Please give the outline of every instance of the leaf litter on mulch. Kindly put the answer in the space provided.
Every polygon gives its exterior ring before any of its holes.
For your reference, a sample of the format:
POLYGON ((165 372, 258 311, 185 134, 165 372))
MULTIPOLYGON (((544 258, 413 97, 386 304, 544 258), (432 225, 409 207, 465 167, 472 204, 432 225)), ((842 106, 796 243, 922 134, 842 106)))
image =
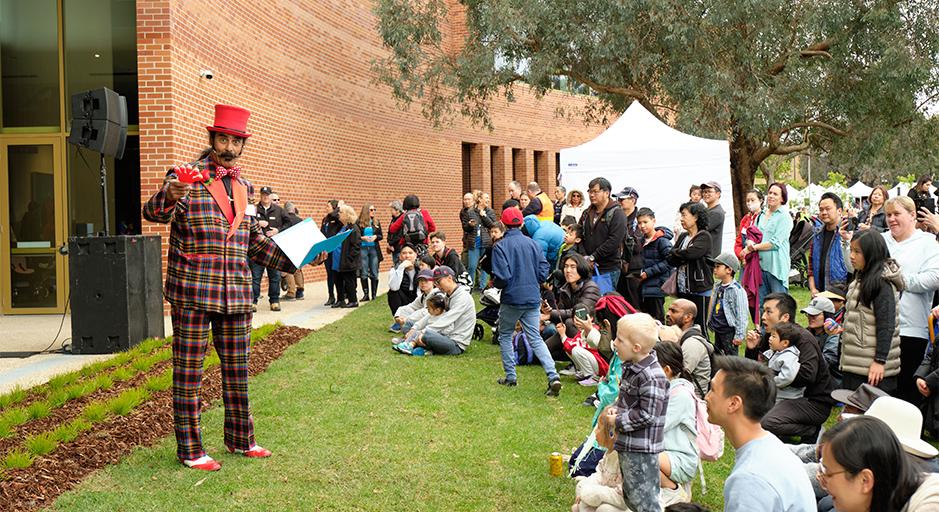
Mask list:
MULTIPOLYGON (((108 465, 116 463, 138 446, 151 446, 173 432, 172 390, 153 393, 149 399, 124 416, 111 416, 81 434, 72 442, 61 444, 50 454, 39 458, 28 468, 7 471, 0 480, 0 510, 12 512, 37 510, 51 505, 58 496, 73 488, 91 473, 108 465)), ((260 374, 289 347, 304 338, 312 331, 292 326, 281 326, 251 348, 249 375, 260 374)), ((202 392, 203 410, 221 398, 221 368, 217 365, 204 373, 202 392)), ((138 386, 146 380, 139 377, 116 383, 103 395, 91 394, 98 399, 138 386)), ((165 365, 157 365, 144 375, 152 375, 156 368, 165 369, 165 365)), ((62 423, 47 423, 46 428, 50 430, 49 426, 62 423)), ((31 428, 25 428, 31 433, 39 432, 31 428)))

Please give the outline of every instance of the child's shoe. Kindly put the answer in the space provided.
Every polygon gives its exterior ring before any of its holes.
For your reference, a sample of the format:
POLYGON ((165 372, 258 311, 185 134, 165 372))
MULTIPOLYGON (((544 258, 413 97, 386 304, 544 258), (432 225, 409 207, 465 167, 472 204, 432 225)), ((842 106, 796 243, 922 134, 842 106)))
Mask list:
POLYGON ((397 344, 392 347, 394 351, 407 355, 412 355, 412 348, 410 342, 405 341, 397 344))
POLYGON ((576 372, 575 368, 573 364, 569 364, 566 368, 563 369, 558 372, 560 375, 573 376, 574 376, 576 372))
POLYGON ((401 326, 398 322, 394 322, 389 328, 389 332, 390 331, 394 333, 400 333, 401 331, 401 326))
POLYGON ((221 464, 210 457, 206 455, 200 458, 189 460, 181 460, 180 462, 184 464, 188 468, 205 471, 217 471, 221 469, 221 464))

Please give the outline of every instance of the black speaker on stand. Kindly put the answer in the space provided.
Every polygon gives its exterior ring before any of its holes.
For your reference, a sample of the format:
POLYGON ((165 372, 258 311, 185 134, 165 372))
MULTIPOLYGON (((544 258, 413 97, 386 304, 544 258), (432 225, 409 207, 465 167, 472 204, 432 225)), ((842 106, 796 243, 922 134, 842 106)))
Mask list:
POLYGON ((72 352, 78 354, 104 354, 129 349, 147 337, 164 337, 162 289, 162 262, 160 236, 110 236, 106 157, 122 158, 126 140, 127 126, 126 99, 110 89, 101 88, 74 94, 71 99, 72 119, 68 143, 100 153, 100 182, 103 208, 104 236, 71 237, 68 245, 70 297, 72 332, 72 352))

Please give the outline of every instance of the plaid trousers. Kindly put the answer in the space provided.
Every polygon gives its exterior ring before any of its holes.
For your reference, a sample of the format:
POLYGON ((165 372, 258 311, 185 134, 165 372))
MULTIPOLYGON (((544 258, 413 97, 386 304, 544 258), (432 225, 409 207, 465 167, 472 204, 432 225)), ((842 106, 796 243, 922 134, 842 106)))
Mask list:
POLYGON ((174 425, 177 442, 177 455, 180 460, 190 460, 199 458, 205 455, 202 444, 200 422, 201 401, 200 392, 202 384, 204 358, 208 343, 210 323, 215 348, 220 360, 225 413, 224 426, 224 443, 228 448, 247 450, 254 445, 253 421, 250 413, 248 395, 248 364, 250 345, 251 313, 228 315, 174 307, 171 313, 174 335, 172 347, 173 357, 173 401, 174 425))

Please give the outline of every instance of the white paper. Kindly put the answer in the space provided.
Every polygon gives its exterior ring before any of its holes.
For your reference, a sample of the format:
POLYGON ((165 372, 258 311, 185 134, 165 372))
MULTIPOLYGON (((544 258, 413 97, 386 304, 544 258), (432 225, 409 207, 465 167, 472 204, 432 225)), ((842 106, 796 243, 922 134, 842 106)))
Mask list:
POLYGON ((245 215, 248 217, 255 217, 257 214, 257 209, 255 205, 253 204, 248 204, 245 211, 245 215))
POLYGON ((310 217, 303 221, 289 228, 274 235, 272 238, 277 245, 286 255, 295 266, 299 268, 304 261, 311 249, 313 245, 326 239, 315 222, 310 217))

